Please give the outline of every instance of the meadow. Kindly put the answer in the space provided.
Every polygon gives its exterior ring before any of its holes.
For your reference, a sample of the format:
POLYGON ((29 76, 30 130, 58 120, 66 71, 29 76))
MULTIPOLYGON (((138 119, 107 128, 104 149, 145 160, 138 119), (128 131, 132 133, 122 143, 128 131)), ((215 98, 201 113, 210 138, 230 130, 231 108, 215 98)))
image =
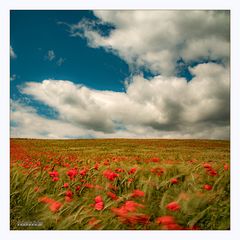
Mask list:
POLYGON ((10 174, 10 225, 12 230, 226 230, 230 229, 230 142, 217 140, 170 140, 148 139, 109 139, 63 140, 11 139, 10 174))

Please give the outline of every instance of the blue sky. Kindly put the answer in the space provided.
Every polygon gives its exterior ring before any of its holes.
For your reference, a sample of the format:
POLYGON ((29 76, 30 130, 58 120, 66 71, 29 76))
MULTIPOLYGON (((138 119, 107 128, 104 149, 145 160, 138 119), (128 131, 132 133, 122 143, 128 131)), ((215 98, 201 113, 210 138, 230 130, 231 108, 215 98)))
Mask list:
POLYGON ((11 12, 10 26, 11 66, 10 76, 11 96, 11 137, 59 138, 102 138, 106 137, 163 138, 217 138, 224 139, 229 138, 229 49, 230 44, 229 35, 229 12, 221 11, 192 11, 188 12, 172 11, 67 11, 32 11, 16 10, 11 12), (209 103, 209 109, 205 111, 205 105, 209 103), (203 21, 203 25, 199 26, 199 21, 203 21))

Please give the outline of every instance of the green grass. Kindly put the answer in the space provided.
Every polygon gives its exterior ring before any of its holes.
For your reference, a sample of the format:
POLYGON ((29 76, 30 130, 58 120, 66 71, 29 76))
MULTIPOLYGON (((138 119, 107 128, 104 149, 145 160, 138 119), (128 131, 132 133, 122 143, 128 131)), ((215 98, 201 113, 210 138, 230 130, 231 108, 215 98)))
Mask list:
POLYGON ((194 228, 206 230, 223 230, 230 229, 230 171, 224 168, 224 164, 229 164, 230 156, 230 150, 229 141, 203 140, 161 140, 151 139, 145 140, 135 139, 65 140, 45 140, 11 139, 11 178, 10 182, 11 188, 11 229, 36 230, 42 229, 47 230, 83 230, 94 229, 125 230, 129 229, 142 230, 157 230, 166 229, 166 225, 157 223, 158 217, 169 215, 173 216, 178 227, 182 229, 189 229, 194 228), (120 209, 127 201, 134 201, 144 206, 144 209, 140 207, 125 217, 117 216, 112 209, 116 208, 120 209), (49 208, 49 204, 40 202, 39 199, 45 196, 63 204, 57 212, 52 212, 49 208), (112 182, 103 175, 104 170, 110 169, 114 172, 118 168, 124 169, 112 182), (94 198, 99 195, 103 198, 104 208, 98 211, 94 207, 94 198), (69 189, 74 193, 70 203, 65 201, 66 189, 62 187, 64 183, 69 183, 69 189), (181 206, 179 211, 171 211, 166 208, 167 204, 175 201, 181 206), (42 226, 19 226, 19 222, 38 221, 42 222, 42 226), (216 176, 209 175, 202 163, 209 163, 216 172, 216 176), (48 173, 54 169, 59 173, 59 180, 54 183, 48 173), (67 171, 76 167, 78 174, 74 179, 70 180, 67 171), (137 189, 144 191, 144 196, 134 198, 130 195, 137 189), (117 195, 119 199, 113 200, 106 194, 110 191, 117 195), (158 168, 164 169, 163 173, 158 175, 152 170, 158 168), (212 189, 208 191, 202 188, 206 184, 212 185, 212 189), (148 217, 148 221, 135 220, 144 215, 148 217), (87 169, 86 175, 82 176, 78 173, 83 169, 87 169), (178 184, 170 183, 172 178, 178 178, 178 184), (128 174, 131 168, 138 169, 134 174, 128 174), (94 188, 87 188, 85 184, 92 184, 94 188), (116 189, 109 189, 110 182, 116 189), (97 162, 99 166, 97 171, 94 167, 97 162), (79 186, 79 191, 74 190, 79 186))

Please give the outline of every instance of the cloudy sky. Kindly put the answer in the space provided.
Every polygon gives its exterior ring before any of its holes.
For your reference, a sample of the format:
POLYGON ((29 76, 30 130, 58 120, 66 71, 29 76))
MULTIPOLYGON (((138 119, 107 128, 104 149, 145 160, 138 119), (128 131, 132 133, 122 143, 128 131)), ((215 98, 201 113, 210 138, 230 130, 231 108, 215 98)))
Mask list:
POLYGON ((229 11, 39 11, 19 11, 11 11, 10 59, 11 67, 10 77, 11 95, 11 137, 50 138, 161 138, 188 138, 229 139, 230 129, 230 26, 229 11))

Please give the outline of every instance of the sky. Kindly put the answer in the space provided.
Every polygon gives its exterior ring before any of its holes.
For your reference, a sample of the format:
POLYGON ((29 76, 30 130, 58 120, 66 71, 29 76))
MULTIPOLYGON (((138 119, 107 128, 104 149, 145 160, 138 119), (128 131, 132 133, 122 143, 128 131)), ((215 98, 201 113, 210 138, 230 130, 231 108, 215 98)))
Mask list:
POLYGON ((126 11, 115 11, 55 10, 12 10, 10 16, 10 94, 11 98, 10 115, 11 137, 34 138, 170 138, 230 139, 230 16, 229 11, 168 11, 164 10, 126 11))

